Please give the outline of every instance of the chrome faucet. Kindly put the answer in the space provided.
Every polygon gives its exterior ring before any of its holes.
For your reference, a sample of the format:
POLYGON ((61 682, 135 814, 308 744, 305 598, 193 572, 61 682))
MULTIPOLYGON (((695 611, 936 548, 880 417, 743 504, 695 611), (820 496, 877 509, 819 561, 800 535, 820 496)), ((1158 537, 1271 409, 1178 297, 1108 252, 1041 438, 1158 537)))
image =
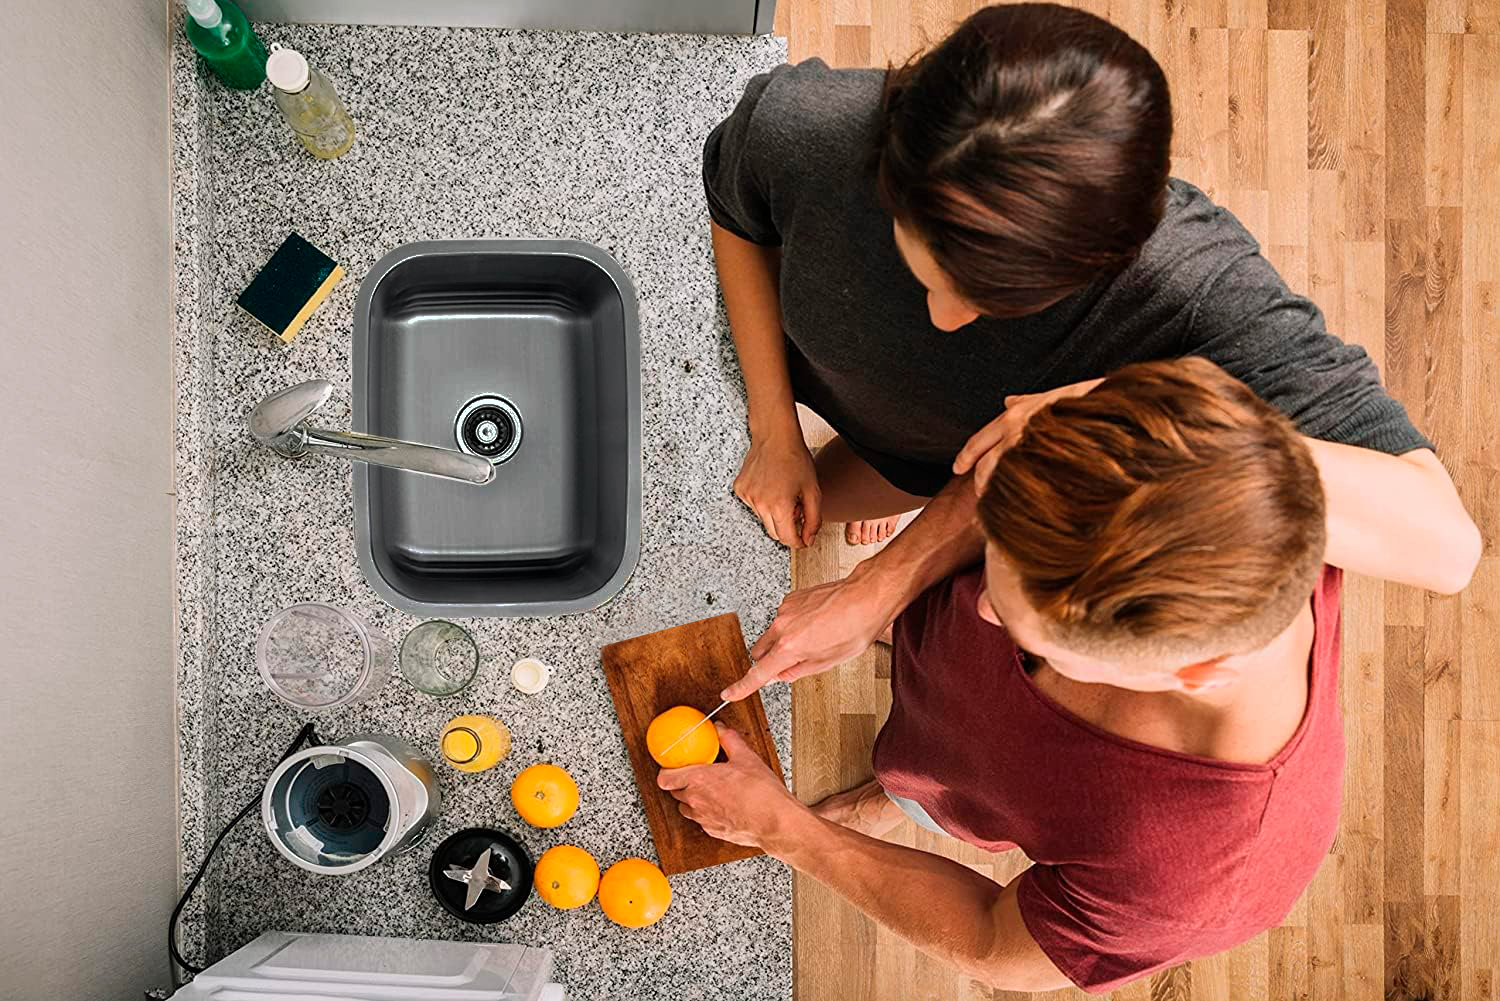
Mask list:
POLYGON ((311 427, 306 420, 329 399, 333 386, 326 380, 311 380, 271 394, 259 403, 250 413, 249 428, 254 438, 284 457, 298 459, 311 452, 343 456, 348 459, 478 484, 488 483, 495 476, 495 468, 488 460, 456 450, 354 432, 336 431, 311 427))

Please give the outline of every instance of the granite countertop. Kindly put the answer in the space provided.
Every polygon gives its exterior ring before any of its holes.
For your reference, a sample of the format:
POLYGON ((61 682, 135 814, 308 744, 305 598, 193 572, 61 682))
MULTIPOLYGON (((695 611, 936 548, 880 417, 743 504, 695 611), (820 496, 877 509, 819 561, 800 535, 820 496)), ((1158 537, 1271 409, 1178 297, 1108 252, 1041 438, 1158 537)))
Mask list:
MULTIPOLYGON (((306 379, 329 378, 337 389, 323 416, 331 427, 349 427, 352 314, 361 277, 388 251, 408 241, 486 237, 579 239, 600 246, 622 264, 639 291, 643 446, 642 556, 624 592, 595 612, 549 619, 465 619, 483 657, 476 685, 454 699, 430 699, 393 678, 370 703, 315 719, 325 740, 371 730, 393 733, 437 761, 436 736, 448 717, 471 710, 494 714, 513 730, 514 752, 493 771, 465 776, 439 765, 445 811, 415 851, 350 877, 315 877, 280 858, 252 817, 226 841, 185 922, 187 955, 214 960, 270 929, 509 941, 550 947, 572 999, 788 998, 791 992, 790 873, 765 857, 672 878, 674 904, 656 927, 632 932, 611 925, 596 907, 559 913, 533 898, 515 918, 496 926, 468 926, 443 912, 425 885, 430 849, 456 828, 484 824, 515 831, 536 856, 555 843, 578 843, 606 865, 626 856, 655 857, 597 655, 602 644, 732 609, 751 638, 765 627, 789 582, 789 560, 729 493, 746 442, 742 386, 716 288, 698 166, 703 137, 733 106, 747 78, 784 60, 784 42, 773 38, 538 33, 465 29, 264 25, 263 40, 295 46, 332 80, 360 129, 352 151, 332 163, 311 159, 279 118, 268 91, 234 92, 207 78, 179 38, 173 65, 178 653, 183 868, 190 874, 219 827, 253 796, 304 718, 272 697, 257 676, 252 649, 259 626, 281 606, 313 599, 352 607, 395 642, 419 620, 384 604, 364 581, 355 557, 350 466, 337 460, 285 461, 247 439, 245 415, 264 394, 306 379), (338 259, 349 274, 289 347, 235 310, 234 297, 292 229, 338 259), (544 760, 567 767, 583 790, 580 814, 555 833, 526 828, 508 804, 509 781, 520 768, 544 760), (509 686, 508 667, 524 655, 553 664, 553 680, 541 696, 524 696, 509 686)), ((791 762, 789 695, 774 685, 765 703, 784 766, 791 762)))

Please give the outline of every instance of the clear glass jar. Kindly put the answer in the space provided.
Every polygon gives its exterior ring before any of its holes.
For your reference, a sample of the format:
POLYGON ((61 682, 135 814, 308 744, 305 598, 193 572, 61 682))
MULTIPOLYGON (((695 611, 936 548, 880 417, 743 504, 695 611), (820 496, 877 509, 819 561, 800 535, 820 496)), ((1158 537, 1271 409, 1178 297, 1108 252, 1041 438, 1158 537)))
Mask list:
POLYGON ((444 728, 440 736, 440 749, 445 760, 457 770, 467 772, 480 772, 492 767, 507 756, 511 749, 511 738, 509 730, 503 723, 487 715, 469 714, 455 717, 444 728))
POLYGON ((472 636, 460 626, 445 620, 434 619, 419 624, 407 633, 399 648, 399 664, 402 675, 414 688, 426 694, 441 697, 451 696, 464 690, 472 681, 477 671, 478 651, 472 636))
POLYGON ((294 50, 274 44, 265 69, 272 84, 275 101, 288 124, 313 156, 322 159, 335 159, 351 149, 355 136, 354 123, 327 78, 307 64, 306 58, 294 50))
POLYGON ((331 710, 362 702, 379 690, 391 675, 395 653, 389 640, 347 609, 323 603, 299 603, 281 610, 264 624, 256 644, 256 665, 264 681, 277 697, 296 708, 311 710, 331 710))

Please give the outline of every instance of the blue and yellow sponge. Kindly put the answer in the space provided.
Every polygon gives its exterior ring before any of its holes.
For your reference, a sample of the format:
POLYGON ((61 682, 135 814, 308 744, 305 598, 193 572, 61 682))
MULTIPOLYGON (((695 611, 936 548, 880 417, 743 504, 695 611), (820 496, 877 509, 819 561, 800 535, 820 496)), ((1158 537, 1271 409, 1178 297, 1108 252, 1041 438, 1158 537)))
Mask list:
POLYGON ((294 232, 281 245, 237 299, 238 306, 286 343, 290 342, 343 276, 345 271, 331 258, 294 232))

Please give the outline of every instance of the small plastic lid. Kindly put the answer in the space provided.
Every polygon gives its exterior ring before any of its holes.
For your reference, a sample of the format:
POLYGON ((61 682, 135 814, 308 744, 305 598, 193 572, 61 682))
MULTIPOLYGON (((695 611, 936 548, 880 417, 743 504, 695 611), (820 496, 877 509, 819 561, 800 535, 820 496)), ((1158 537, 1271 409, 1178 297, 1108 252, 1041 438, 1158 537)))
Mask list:
POLYGON ((277 89, 290 93, 300 92, 308 86, 310 79, 310 72, 308 64, 304 56, 295 50, 283 47, 274 43, 265 67, 267 77, 277 89))
POLYGON ((476 733, 467 727, 456 727, 443 735, 441 745, 443 754, 449 761, 459 764, 464 764, 474 760, 479 755, 480 743, 476 733))
POLYGON ((222 11, 214 0, 185 0, 185 5, 189 13, 200 26, 211 29, 218 26, 223 20, 222 11))
POLYGON ((514 687, 526 694, 537 694, 545 688, 550 676, 550 668, 542 662, 533 658, 525 658, 518 661, 513 665, 511 676, 514 687))

